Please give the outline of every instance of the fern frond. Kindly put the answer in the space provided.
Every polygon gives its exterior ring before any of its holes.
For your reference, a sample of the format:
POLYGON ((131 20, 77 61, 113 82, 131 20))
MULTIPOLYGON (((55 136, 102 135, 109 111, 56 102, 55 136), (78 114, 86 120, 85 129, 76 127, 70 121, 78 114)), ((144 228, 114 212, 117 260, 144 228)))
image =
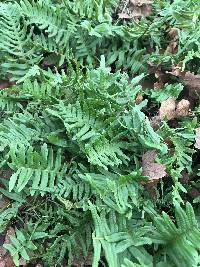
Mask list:
POLYGON ((174 224, 171 219, 164 211, 162 217, 155 217, 155 224, 156 228, 154 232, 153 238, 154 242, 160 244, 164 244, 167 255, 168 255, 177 267, 197 266, 198 262, 198 252, 200 241, 200 230, 198 226, 198 223, 195 217, 193 209, 190 203, 186 202, 186 210, 183 210, 177 202, 175 205, 176 217, 177 225, 174 224))
POLYGON ((139 205, 139 189, 138 184, 133 182, 125 184, 120 183, 120 176, 116 174, 105 171, 105 173, 101 174, 89 173, 79 174, 79 177, 85 181, 87 183, 89 183, 92 189, 93 194, 98 194, 103 202, 109 207, 121 214, 125 214, 129 211, 130 207, 133 207, 133 205, 137 208, 139 205))
POLYGON ((66 128, 67 132, 72 135, 72 140, 83 141, 87 142, 86 141, 91 139, 94 140, 100 137, 101 135, 99 131, 102 127, 102 123, 95 119, 93 115, 86 105, 82 108, 79 102, 78 102, 74 105, 70 104, 66 105, 61 101, 58 106, 55 106, 57 110, 52 110, 48 109, 48 112, 55 116, 56 116, 62 119, 66 128))
POLYGON ((60 102, 59 105, 55 106, 56 109, 48 109, 47 111, 51 114, 61 119, 62 120, 69 135, 72 141, 76 141, 77 143, 88 158, 88 159, 92 164, 107 168, 106 166, 112 166, 121 164, 127 162, 128 158, 122 151, 123 143, 116 143, 110 142, 105 138, 106 132, 103 128, 103 125, 101 121, 96 118, 86 104, 82 108, 79 102, 73 105, 71 104, 65 105, 64 102, 60 102))
POLYGON ((20 93, 28 94, 28 95, 32 96, 37 99, 49 99, 49 98, 58 96, 60 93, 59 87, 54 87, 47 83, 48 82, 40 83, 36 80, 35 79, 32 83, 30 79, 26 79, 23 84, 21 88, 20 93))
POLYGON ((39 139, 38 134, 38 132, 34 129, 27 127, 25 124, 21 123, 17 123, 16 121, 9 119, 5 119, 0 125, 0 133, 1 151, 5 150, 4 149, 12 144, 23 144, 28 146, 30 145, 30 141, 32 142, 37 139, 39 139))
POLYGON ((11 90, 3 90, 1 91, 0 92, 0 110, 6 112, 12 113, 17 111, 22 110, 22 106, 20 102, 24 100, 14 94, 12 96, 11 90))
POLYGON ((127 164, 129 160, 129 157, 124 154, 123 149, 126 143, 112 143, 105 139, 101 139, 97 141, 92 145, 86 144, 85 147, 85 151, 89 161, 93 164, 104 168, 107 169, 107 166, 117 166, 123 163, 127 164))
POLYGON ((121 117, 123 127, 127 128, 127 129, 130 133, 131 137, 132 135, 133 140, 137 140, 139 145, 139 149, 141 149, 141 143, 143 147, 151 148, 154 148, 160 150, 163 154, 167 152, 167 148, 166 144, 164 144, 162 139, 160 135, 154 131, 154 130, 151 125, 149 120, 141 110, 142 106, 146 104, 147 103, 141 103, 139 107, 139 105, 132 108, 131 112, 128 113, 128 114, 121 117))
POLYGON ((93 240, 94 253, 92 266, 94 267, 98 267, 101 255, 101 250, 103 249, 106 258, 108 263, 109 263, 109 267, 114 267, 119 266, 119 261, 116 253, 115 244, 113 243, 109 243, 105 238, 105 236, 109 235, 111 232, 109 228, 106 220, 105 213, 103 213, 99 215, 96 208, 93 204, 90 204, 90 207, 94 222, 95 226, 95 230, 92 236, 93 240))
POLYGON ((125 257, 124 262, 121 266, 122 267, 150 267, 150 265, 141 264, 135 263, 131 261, 126 258, 125 257))
MULTIPOLYGON (((84 259, 86 259, 90 251, 91 241, 91 236, 92 226, 90 220, 91 218, 88 213, 84 214, 81 213, 76 210, 72 209, 68 211, 61 206, 59 206, 58 216, 62 218, 63 216, 66 218, 57 224, 55 220, 54 228, 49 232, 49 236, 55 237, 44 255, 43 259, 49 264, 53 263, 57 264, 61 264, 66 255, 66 250, 68 255, 67 262, 67 266, 72 266, 72 262, 78 261, 80 264, 84 262, 84 259), (67 227, 65 226, 67 221, 67 227)), ((48 225, 52 228, 52 222, 48 221, 48 225)))
POLYGON ((4 232, 6 228, 8 223, 9 223, 9 221, 16 217, 18 213, 18 209, 20 208, 21 204, 21 203, 14 202, 14 203, 10 205, 7 209, 3 210, 0 210, 0 233, 4 232))
POLYGON ((98 19, 99 22, 107 21, 107 20, 111 19, 110 16, 113 9, 113 8, 117 6, 117 3, 120 1, 106 0, 100 0, 94 1, 90 0, 84 1, 79 0, 75 3, 68 0, 64 0, 64 2, 67 8, 68 8, 74 13, 82 18, 94 19, 94 20, 98 19))
POLYGON ((27 34, 27 27, 25 23, 21 24, 22 16, 17 4, 10 4, 12 3, 6 4, 2 3, 0 6, 0 13, 1 17, 0 24, 0 50, 4 51, 7 62, 1 64, 2 68, 6 74, 8 73, 12 74, 11 80, 17 80, 26 74, 30 67, 41 60, 41 56, 36 55, 33 46, 30 50, 29 44, 30 45, 32 33, 32 28, 29 34, 27 34))
POLYGON ((32 196, 38 189, 42 191, 47 187, 53 187, 56 181, 61 181, 63 174, 64 176, 65 169, 62 165, 61 154, 59 150, 55 153, 52 148, 48 148, 45 143, 41 148, 40 152, 34 151, 32 146, 27 148, 23 145, 13 146, 11 147, 10 152, 11 161, 10 166, 15 172, 10 178, 9 185, 9 191, 11 191, 15 188, 19 192, 24 189, 27 184, 31 182, 30 191, 32 196))
POLYGON ((48 38, 54 40, 56 44, 60 46, 64 45, 67 46, 68 44, 69 39, 71 36, 76 30, 76 24, 69 20, 68 21, 65 19, 65 14, 62 9, 57 6, 57 7, 52 8, 52 6, 42 0, 38 1, 34 2, 36 1, 21 0, 20 3, 20 9, 23 15, 27 17, 27 23, 30 25, 36 24, 37 26, 41 31, 45 31, 46 34, 48 34, 48 38), (67 24, 66 21, 68 22, 67 24))
POLYGON ((31 54, 31 51, 25 51, 25 47, 30 39, 30 35, 26 37, 26 33, 27 29, 24 27, 21 29, 20 21, 21 15, 18 8, 17 9, 17 5, 7 4, 1 4, 0 7, 1 20, 0 21, 1 28, 0 29, 0 39, 1 41, 0 48, 12 55, 17 56, 21 58, 25 58, 27 54, 27 56, 31 54))
POLYGON ((15 235, 10 236, 11 243, 7 244, 4 244, 4 248, 6 248, 10 253, 16 266, 19 266, 20 264, 19 260, 21 255, 26 261, 30 260, 28 253, 37 249, 37 248, 31 240, 31 236, 30 238, 26 233, 26 235, 21 231, 17 229, 15 233, 15 235))

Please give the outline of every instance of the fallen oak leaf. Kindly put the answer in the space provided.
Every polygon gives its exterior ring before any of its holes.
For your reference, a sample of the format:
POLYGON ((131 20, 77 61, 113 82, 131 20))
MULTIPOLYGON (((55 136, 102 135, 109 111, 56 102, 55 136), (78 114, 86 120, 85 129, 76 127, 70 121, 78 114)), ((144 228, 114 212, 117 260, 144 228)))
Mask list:
POLYGON ((0 80, 0 91, 2 89, 6 89, 13 86, 14 84, 15 86, 15 83, 10 81, 11 80, 0 80))
POLYGON ((190 72, 186 72, 184 76, 182 78, 183 83, 187 86, 189 86, 189 88, 197 88, 195 89, 200 90, 200 76, 199 74, 195 75, 195 74, 190 72))
POLYGON ((195 74, 190 72, 186 72, 182 70, 183 68, 182 63, 177 64, 179 65, 173 65, 172 67, 172 71, 170 72, 166 72, 168 73, 175 76, 180 78, 181 81, 185 86, 188 92, 190 97, 196 99, 198 95, 200 92, 200 74, 195 74))
POLYGON ((149 177, 149 181, 146 182, 153 184, 158 182, 160 178, 162 178, 166 176, 167 174, 165 165, 158 163, 155 162, 156 156, 157 158, 157 154, 156 150, 150 150, 143 154, 142 159, 142 163, 143 175, 149 177))
POLYGON ((195 144, 195 148, 200 149, 200 128, 197 128, 196 131, 195 144))
POLYGON ((190 97, 196 99, 200 93, 200 74, 198 74, 196 75, 190 72, 186 72, 185 74, 180 77, 182 82, 186 87, 186 88, 188 91, 190 97))

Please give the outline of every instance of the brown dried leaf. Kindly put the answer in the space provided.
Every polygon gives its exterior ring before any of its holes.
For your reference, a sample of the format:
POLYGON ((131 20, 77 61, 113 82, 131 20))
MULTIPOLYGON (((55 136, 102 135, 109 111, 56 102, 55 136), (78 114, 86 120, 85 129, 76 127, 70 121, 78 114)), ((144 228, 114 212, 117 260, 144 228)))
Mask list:
POLYGON ((178 50, 177 46, 177 42, 175 41, 170 41, 169 45, 167 47, 165 52, 171 53, 172 54, 176 54, 178 50))
POLYGON ((185 74, 186 73, 182 71, 182 67, 183 68, 181 61, 179 64, 173 65, 172 66, 172 71, 171 72, 167 72, 175 76, 179 77, 183 77, 185 74))
POLYGON ((6 266, 6 259, 5 261, 6 250, 2 247, 4 246, 0 246, 0 267, 2 267, 6 266))
POLYGON ((8 256, 6 258, 6 267, 15 267, 16 265, 14 263, 12 258, 10 254, 8 254, 8 256))
POLYGON ((163 82, 161 81, 154 83, 154 89, 156 90, 160 90, 163 86, 163 82))
POLYGON ((15 233, 15 229, 13 227, 9 227, 7 231, 5 240, 5 244, 9 244, 10 242, 10 237, 14 235, 15 233))
POLYGON ((19 261, 21 267, 22 266, 26 266, 27 264, 27 262, 22 256, 19 261))
POLYGON ((140 7, 141 11, 141 16, 146 17, 150 16, 152 12, 152 7, 148 5, 143 5, 140 7))
POLYGON ((6 252, 8 251, 4 250, 6 251, 0 250, 0 252, 2 256, 0 256, 0 267, 15 267, 15 265, 10 254, 6 252))
POLYGON ((137 96, 135 100, 136 104, 140 104, 143 100, 143 96, 140 94, 138 95, 137 96))
POLYGON ((190 97, 192 97, 196 98, 197 94, 200 93, 200 74, 196 75, 190 72, 186 72, 185 75, 182 75, 182 81, 184 85, 185 85, 189 92, 190 97))
POLYGON ((0 89, 3 89, 8 88, 12 86, 12 82, 11 84, 9 80, 0 80, 0 89))
POLYGON ((166 100, 162 102, 159 110, 159 116, 162 121, 165 117, 169 120, 171 120, 175 118, 175 110, 176 106, 175 99, 171 97, 166 100))
POLYGON ((130 2, 134 5, 140 6, 144 5, 148 5, 153 3, 153 0, 130 0, 130 2))
POLYGON ((197 87, 200 88, 200 75, 198 74, 196 75, 190 72, 186 72, 183 78, 183 82, 186 83, 184 84, 192 87, 196 87, 195 88, 197 87))
POLYGON ((122 0, 118 8, 118 17, 122 19, 136 19, 142 17, 146 17, 152 14, 152 8, 149 4, 153 3, 151 2, 153 1, 144 0, 138 1, 140 0, 134 0, 136 1, 130 0, 122 0))
POLYGON ((195 142, 196 140, 195 144, 195 148, 200 149, 200 128, 198 128, 196 129, 196 133, 195 142))
POLYGON ((141 5, 143 6, 134 6, 129 8, 129 10, 131 18, 147 17, 151 15, 152 10, 151 6, 145 5, 141 5))
POLYGON ((168 33, 171 40, 177 40, 178 38, 178 29, 174 27, 170 29, 169 33, 168 33))
POLYGON ((176 117, 183 117, 188 116, 190 106, 190 102, 188 100, 182 99, 182 100, 178 102, 176 109, 176 117))
POLYGON ((157 183, 159 179, 167 175, 166 171, 166 167, 162 164, 158 163, 155 163, 156 155, 157 157, 157 152, 154 150, 149 150, 151 151, 147 151, 144 155, 143 153, 142 159, 142 163, 143 173, 144 176, 148 176, 150 180, 149 179, 148 183, 157 183))

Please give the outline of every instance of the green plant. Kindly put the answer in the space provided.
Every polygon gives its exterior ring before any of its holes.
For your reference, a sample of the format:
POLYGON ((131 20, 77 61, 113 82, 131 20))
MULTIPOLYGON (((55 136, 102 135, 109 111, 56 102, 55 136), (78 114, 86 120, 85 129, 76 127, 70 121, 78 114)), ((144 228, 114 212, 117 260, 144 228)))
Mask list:
POLYGON ((168 121, 159 121, 159 127, 154 127, 150 117, 157 116, 157 106, 169 97, 180 98, 186 91, 181 79, 169 79, 158 92, 152 89, 144 91, 144 81, 156 79, 158 71, 172 70, 172 64, 181 63, 184 69, 191 70, 199 45, 198 32, 199 20, 198 1, 189 0, 186 4, 183 0, 167 1, 155 1, 152 5, 152 12, 149 17, 125 21, 116 17, 119 1, 107 0, 49 1, 39 0, 21 0, 17 1, 0 1, 0 72, 2 79, 9 79, 8 88, 1 88, 0 96, 0 194, 8 200, 8 204, 0 210, 0 232, 4 233, 11 224, 16 232, 4 246, 10 253, 17 267, 20 263, 20 257, 24 258, 27 264, 32 263, 44 262, 45 266, 69 266, 77 265, 82 266, 89 261, 93 267, 97 267, 101 263, 109 267, 159 267, 200 266, 199 246, 200 238, 198 208, 189 191, 192 185, 199 189, 198 176, 198 150, 194 146, 196 129, 199 125, 199 102, 194 100, 194 109, 187 116, 168 121), (179 42, 175 55, 167 50, 162 55, 160 49, 169 45, 169 41, 166 36, 172 26, 178 29, 179 42), (156 154, 154 163, 151 158, 144 162, 144 155, 152 150, 156 154), (165 176, 157 176, 161 166, 165 176), (188 179, 183 181, 184 174, 188 175, 188 179), (195 203, 192 207, 188 201, 195 203))

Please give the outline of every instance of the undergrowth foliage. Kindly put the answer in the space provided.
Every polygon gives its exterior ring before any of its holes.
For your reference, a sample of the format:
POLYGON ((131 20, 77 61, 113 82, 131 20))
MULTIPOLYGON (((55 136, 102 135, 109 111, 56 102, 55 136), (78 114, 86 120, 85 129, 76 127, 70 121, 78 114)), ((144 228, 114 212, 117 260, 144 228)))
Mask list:
POLYGON ((200 267, 200 236, 198 207, 190 204, 192 200, 188 193, 193 185, 198 188, 197 176, 200 168, 193 159, 198 157, 194 146, 195 130, 199 124, 199 106, 189 117, 178 119, 176 128, 165 119, 159 128, 153 127, 148 111, 149 105, 157 106, 169 97, 178 98, 184 89, 182 84, 177 80, 164 86, 161 94, 154 90, 143 91, 141 83, 148 74, 148 61, 168 67, 172 63, 184 62, 185 69, 198 56, 199 2, 190 0, 186 5, 183 0, 167 1, 154 1, 152 16, 138 20, 126 21, 115 19, 119 1, 105 0, 56 1, 52 0, 21 0, 17 1, 0 1, 0 69, 1 79, 10 79, 12 86, 0 91, 0 194, 10 201, 7 206, 0 210, 0 230, 3 234, 12 224, 16 232, 4 246, 10 253, 16 266, 19 266, 21 257, 32 263, 44 262, 44 266, 71 266, 78 261, 80 266, 89 261, 93 267, 103 266, 114 267, 200 267), (158 155, 156 161, 166 166, 167 176, 151 186, 150 177, 144 176, 141 162, 143 153, 154 149, 158 155), (157 53, 163 45, 163 32, 170 26, 180 28, 178 53, 174 54, 167 53, 163 54, 157 53), (191 183, 183 183, 183 172, 191 176, 191 183), (148 53, 148 47, 144 48, 149 39, 153 52, 148 53), (157 195, 156 199, 150 192, 152 188, 157 195), (138 102, 138 95, 144 95, 143 99, 138 102), (154 15, 159 13, 159 19, 154 15))

